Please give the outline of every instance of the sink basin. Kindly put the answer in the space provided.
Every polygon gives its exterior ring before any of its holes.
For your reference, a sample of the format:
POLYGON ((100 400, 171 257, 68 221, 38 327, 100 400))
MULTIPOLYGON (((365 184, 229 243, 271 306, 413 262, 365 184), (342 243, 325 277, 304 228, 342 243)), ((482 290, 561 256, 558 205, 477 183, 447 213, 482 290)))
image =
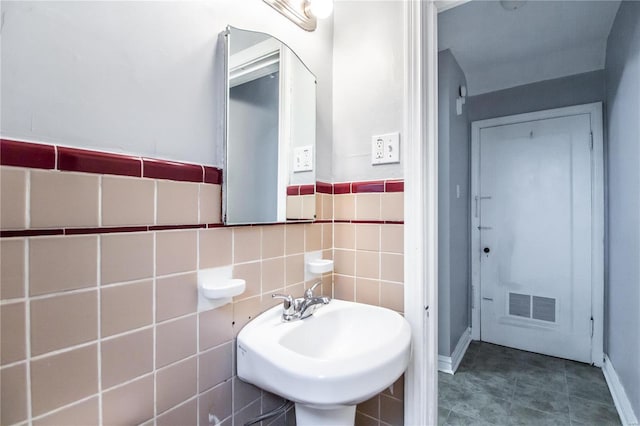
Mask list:
POLYGON ((410 356, 411 331, 408 322, 399 314, 388 309, 369 305, 338 300, 333 300, 307 319, 290 322, 282 322, 282 306, 277 306, 263 313, 247 324, 240 332, 237 339, 237 366, 238 376, 245 381, 295 402, 298 424, 302 425, 320 421, 324 424, 353 424, 355 405, 372 397, 391 385, 406 369, 410 356), (305 413, 306 418, 300 418, 305 413), (336 417, 335 422, 330 419, 336 417))

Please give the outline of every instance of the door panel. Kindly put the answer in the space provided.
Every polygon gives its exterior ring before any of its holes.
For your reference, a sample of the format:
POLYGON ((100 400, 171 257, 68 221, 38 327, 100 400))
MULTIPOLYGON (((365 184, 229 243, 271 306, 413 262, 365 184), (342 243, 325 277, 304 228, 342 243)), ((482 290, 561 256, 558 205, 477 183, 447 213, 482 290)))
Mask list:
POLYGON ((480 131, 479 182, 481 318, 481 337, 484 341, 527 350, 591 363, 591 162, 589 114, 571 116, 485 128, 480 131))

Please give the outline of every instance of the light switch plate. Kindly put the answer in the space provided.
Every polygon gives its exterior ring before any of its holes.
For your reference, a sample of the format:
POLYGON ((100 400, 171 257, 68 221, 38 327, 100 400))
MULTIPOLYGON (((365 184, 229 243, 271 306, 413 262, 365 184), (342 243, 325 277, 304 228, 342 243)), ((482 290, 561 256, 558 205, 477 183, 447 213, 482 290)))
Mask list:
POLYGON ((391 134, 377 135, 372 137, 371 164, 373 165, 397 163, 400 163, 399 140, 400 133, 389 133, 391 134))
POLYGON ((310 145, 294 148, 294 157, 293 172, 304 172, 313 170, 313 147, 314 146, 310 145))

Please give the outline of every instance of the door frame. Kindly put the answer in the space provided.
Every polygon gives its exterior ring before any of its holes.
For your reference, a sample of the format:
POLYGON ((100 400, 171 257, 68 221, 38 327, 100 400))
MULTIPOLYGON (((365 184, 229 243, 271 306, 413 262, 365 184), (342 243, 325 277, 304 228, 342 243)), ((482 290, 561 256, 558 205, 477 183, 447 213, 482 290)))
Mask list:
POLYGON ((602 102, 593 103, 501 117, 472 122, 471 127, 471 189, 470 193, 471 243, 471 300, 472 340, 480 340, 481 335, 480 296, 481 292, 480 273, 480 218, 474 217, 473 208, 479 187, 480 130, 486 128, 532 121, 586 114, 590 115, 592 143, 591 167, 592 175, 591 193, 592 197, 592 222, 591 226, 592 236, 591 268, 592 276, 591 289, 592 301, 591 312, 593 320, 593 328, 591 350, 591 362, 600 368, 603 364, 604 288, 604 188, 603 119, 602 102))

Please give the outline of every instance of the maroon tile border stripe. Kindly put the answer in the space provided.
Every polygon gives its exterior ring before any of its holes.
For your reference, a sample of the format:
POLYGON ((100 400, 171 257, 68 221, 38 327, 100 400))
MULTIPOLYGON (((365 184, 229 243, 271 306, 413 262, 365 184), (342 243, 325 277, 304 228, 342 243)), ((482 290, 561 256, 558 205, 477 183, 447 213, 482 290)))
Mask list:
POLYGON ((143 158, 143 177, 149 178, 166 179, 179 181, 198 182, 204 182, 204 170, 201 165, 197 165, 147 158, 143 158))
POLYGON ((328 194, 332 194, 333 192, 333 187, 331 183, 319 182, 320 181, 316 182, 316 192, 321 193, 328 194))
POLYGON ((351 185, 351 193, 359 193, 380 192, 384 192, 385 188, 385 181, 363 181, 361 182, 353 182, 351 185))
POLYGON ((52 145, 38 144, 24 142, 4 139, 0 139, 0 165, 24 167, 43 169, 55 169, 56 147, 52 145))
POLYGON ((378 193, 389 192, 404 192, 404 180, 398 179, 391 180, 360 181, 333 183, 334 184, 318 182, 316 184, 317 192, 321 193, 332 194, 378 193))
POLYGON ((66 171, 72 171, 140 177, 142 172, 142 164, 140 158, 124 155, 62 147, 58 147, 58 158, 57 165, 59 170, 66 171))
POLYGON ((295 196, 299 195, 300 188, 296 185, 292 185, 294 186, 287 186, 287 196, 295 196))
POLYGON ((129 155, 35 143, 5 139, 0 139, 0 165, 102 174, 153 178, 202 183, 217 184, 222 184, 222 170, 217 167, 133 156, 129 155))
POLYGON ((311 195, 315 193, 315 185, 311 184, 312 185, 300 185, 299 188, 299 194, 302 195, 311 195))

